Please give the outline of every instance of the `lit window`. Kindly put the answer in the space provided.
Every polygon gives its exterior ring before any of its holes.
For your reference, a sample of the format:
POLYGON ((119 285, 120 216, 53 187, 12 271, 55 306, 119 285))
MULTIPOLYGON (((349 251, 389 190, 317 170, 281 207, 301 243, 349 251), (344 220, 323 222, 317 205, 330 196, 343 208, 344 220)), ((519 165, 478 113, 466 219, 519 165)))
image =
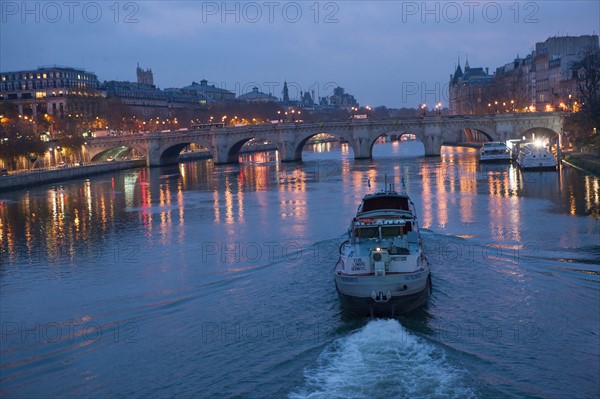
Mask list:
POLYGON ((45 73, 42 75, 43 79, 47 79, 47 74, 45 73))

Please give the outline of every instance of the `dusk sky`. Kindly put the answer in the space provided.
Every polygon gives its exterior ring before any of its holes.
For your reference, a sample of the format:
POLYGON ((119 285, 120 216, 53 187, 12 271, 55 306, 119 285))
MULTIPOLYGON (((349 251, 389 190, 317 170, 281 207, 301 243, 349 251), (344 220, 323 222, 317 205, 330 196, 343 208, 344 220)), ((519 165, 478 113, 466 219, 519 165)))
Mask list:
POLYGON ((596 34, 600 31, 600 2, 596 1, 476 1, 440 2, 380 1, 295 2, 279 1, 251 2, 147 1, 118 2, 110 1, 51 1, 29 2, 1 0, 0 51, 0 71, 5 72, 55 64, 86 69, 97 74, 100 80, 135 80, 136 64, 153 70, 155 84, 161 88, 182 87, 203 79, 241 95, 257 85, 261 91, 282 97, 283 80, 287 80, 292 98, 297 97, 299 90, 311 90, 319 97, 331 94, 333 86, 342 86, 362 105, 397 107, 414 107, 423 102, 431 104, 440 101, 447 107, 447 83, 460 55, 461 65, 468 58, 471 67, 489 67, 490 71, 513 60, 517 55, 525 56, 540 42, 552 36, 596 34))

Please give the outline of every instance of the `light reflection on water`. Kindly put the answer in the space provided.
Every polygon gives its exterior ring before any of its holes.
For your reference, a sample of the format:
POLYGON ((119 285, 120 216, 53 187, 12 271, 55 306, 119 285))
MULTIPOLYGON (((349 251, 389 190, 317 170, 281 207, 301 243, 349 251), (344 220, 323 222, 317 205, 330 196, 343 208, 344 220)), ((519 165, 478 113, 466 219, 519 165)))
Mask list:
MULTIPOLYGON (((466 354, 464 362, 476 369, 474 379, 506 381, 508 393, 544 396, 557 387, 534 381, 524 384, 518 375, 547 377, 557 373, 547 358, 562 345, 568 346, 560 360, 570 365, 570 377, 591 391, 569 350, 574 348, 560 337, 575 333, 577 345, 587 345, 597 291, 598 264, 592 259, 597 246, 599 211, 598 179, 567 168, 557 172, 523 172, 511 165, 479 165, 474 149, 444 147, 441 158, 401 158, 402 146, 396 142, 376 145, 373 160, 356 161, 348 144, 326 143, 307 148, 302 163, 280 163, 275 152, 244 154, 239 165, 216 166, 210 161, 191 162, 171 167, 135 170, 0 195, 1 309, 3 322, 63 322, 95 323, 114 335, 96 341, 79 331, 76 348, 62 341, 55 344, 7 341, 0 361, 6 393, 65 393, 50 381, 63 382, 69 393, 77 386, 83 396, 118 394, 117 386, 124 383, 134 396, 229 395, 247 396, 254 389, 264 389, 264 397, 283 396, 297 389, 284 383, 291 374, 296 384, 302 384, 302 373, 326 344, 358 326, 341 318, 329 273, 349 222, 363 193, 381 189, 385 181, 406 189, 416 203, 433 267, 436 287, 429 308, 419 317, 401 322, 417 324, 408 333, 418 333, 466 354), (325 332, 316 339, 278 342, 217 335, 207 342, 202 326, 219 327, 251 322, 246 332, 262 323, 285 323, 314 323, 325 332), (502 340, 445 342, 436 335, 436 323, 461 326, 464 320, 504 330, 502 340), (524 349, 512 337, 515 320, 540 329, 539 339, 524 349), (139 327, 141 344, 115 347, 114 326, 139 327), (170 383, 181 379, 181 373, 192 377, 185 384, 192 391, 182 391, 170 383), (112 373, 114 366, 129 370, 126 377, 112 373), (236 383, 222 376, 241 373, 236 383), (236 363, 242 356, 248 366, 240 370, 236 363), (74 372, 67 364, 75 364, 82 373, 74 372), (90 375, 98 386, 86 382, 90 375)), ((414 156, 420 148, 413 147, 403 155, 414 156)))
MULTIPOLYGON (((211 192, 212 219, 215 223, 236 224, 245 220, 245 193, 276 189, 281 195, 279 215, 299 223, 307 217, 307 206, 297 205, 305 203, 309 183, 340 180, 360 193, 370 182, 374 185, 382 180, 375 167, 354 163, 348 144, 328 143, 313 144, 312 152, 305 153, 305 164, 280 164, 276 151, 241 155, 241 165, 216 168, 210 161, 192 162, 159 171, 143 169, 127 171, 115 176, 53 185, 52 188, 3 194, 0 203, 0 242, 3 252, 14 258, 17 251, 42 250, 50 256, 63 256, 73 251, 73 243, 97 240, 113 229, 121 217, 117 215, 121 208, 140 210, 134 214, 148 237, 157 234, 168 242, 174 224, 183 226, 187 215, 185 191, 198 190, 211 192), (342 162, 322 156, 332 153, 341 155, 342 162), (289 200, 286 193, 293 194, 295 200, 289 200)), ((598 177, 583 176, 571 169, 563 168, 558 172, 523 172, 513 165, 482 165, 477 162, 477 150, 469 148, 444 147, 438 161, 404 158, 394 167, 388 182, 396 187, 418 185, 421 196, 422 225, 426 228, 459 223, 473 223, 482 218, 481 211, 486 210, 495 239, 521 240, 519 225, 523 222, 519 205, 520 197, 547 199, 556 210, 575 215, 590 215, 600 219, 600 185, 598 177), (474 209, 477 194, 488 193, 488 204, 482 209, 474 209)), ((398 154, 398 141, 382 145, 389 157, 398 154)), ((179 240, 185 239, 185 232, 179 232, 179 240)), ((373 153, 386 152, 376 147, 373 153)))

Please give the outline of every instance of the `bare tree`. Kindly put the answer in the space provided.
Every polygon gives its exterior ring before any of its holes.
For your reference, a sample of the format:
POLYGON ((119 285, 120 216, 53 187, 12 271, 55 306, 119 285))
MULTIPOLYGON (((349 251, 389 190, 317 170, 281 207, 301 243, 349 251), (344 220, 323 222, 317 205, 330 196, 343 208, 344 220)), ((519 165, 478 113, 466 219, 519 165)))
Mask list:
POLYGON ((568 116, 565 121, 565 130, 568 130, 571 141, 575 144, 581 146, 593 144, 600 147, 600 52, 589 52, 579 61, 572 64, 571 68, 577 89, 577 101, 579 106, 574 107, 575 112, 568 116))

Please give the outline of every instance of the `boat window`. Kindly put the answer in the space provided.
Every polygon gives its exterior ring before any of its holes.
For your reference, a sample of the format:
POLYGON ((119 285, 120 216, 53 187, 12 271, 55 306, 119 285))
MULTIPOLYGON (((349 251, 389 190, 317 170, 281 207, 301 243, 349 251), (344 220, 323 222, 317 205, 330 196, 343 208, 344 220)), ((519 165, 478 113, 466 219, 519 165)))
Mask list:
POLYGON ((405 231, 407 232, 412 231, 412 222, 406 222, 405 227, 405 231))
POLYGON ((356 234, 357 238, 378 238, 379 236, 379 231, 378 227, 368 227, 366 228, 362 228, 356 229, 356 234))
POLYGON ((378 197, 365 200, 362 211, 365 212, 374 210, 385 209, 394 209, 409 210, 408 203, 408 199, 405 197, 378 197))
POLYGON ((403 234, 403 227, 401 226, 386 226, 382 227, 382 238, 393 237, 399 236, 403 234))

